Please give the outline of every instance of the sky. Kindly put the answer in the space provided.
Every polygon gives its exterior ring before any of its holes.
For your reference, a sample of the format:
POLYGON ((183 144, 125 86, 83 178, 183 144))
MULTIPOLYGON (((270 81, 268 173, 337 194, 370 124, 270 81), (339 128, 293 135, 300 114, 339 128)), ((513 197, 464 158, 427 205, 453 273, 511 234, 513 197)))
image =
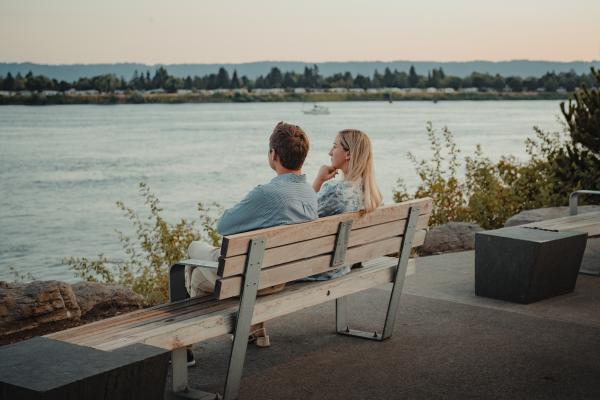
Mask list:
POLYGON ((600 59, 600 1, 596 0, 478 0, 413 0, 409 1, 393 0, 294 0, 213 1, 209 0, 102 0, 0 0, 0 62, 30 62, 52 64, 137 62, 149 64, 208 63, 237 63, 257 61, 299 61, 314 62, 337 61, 460 61, 483 60, 497 61, 519 59, 566 61, 587 61, 600 59))

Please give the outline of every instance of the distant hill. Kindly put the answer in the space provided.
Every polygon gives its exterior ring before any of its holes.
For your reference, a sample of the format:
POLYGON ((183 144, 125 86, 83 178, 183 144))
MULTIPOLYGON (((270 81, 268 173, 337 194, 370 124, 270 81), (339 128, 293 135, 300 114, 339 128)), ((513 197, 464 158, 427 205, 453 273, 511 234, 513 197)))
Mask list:
MULTIPOLYGON (((284 71, 291 71, 302 72, 304 67, 314 63, 277 61, 263 61, 258 62, 235 64, 190 64, 148 65, 136 63, 51 65, 28 63, 0 63, 0 75, 5 75, 9 72, 25 74, 31 71, 35 74, 39 74, 60 80, 74 81, 81 77, 88 77, 112 73, 129 80, 136 71, 145 71, 150 70, 151 74, 160 66, 164 66, 170 74, 180 77, 191 76, 201 76, 216 72, 222 65, 231 73, 236 69, 239 76, 245 75, 252 79, 258 76, 267 74, 270 69, 275 66, 284 71)), ((332 62, 316 63, 319 68, 321 75, 328 76, 335 73, 349 71, 354 74, 372 75, 375 69, 382 73, 387 66, 390 70, 408 71, 413 64, 418 74, 425 74, 432 69, 441 67, 447 75, 452 75, 463 77, 475 72, 498 74, 504 76, 539 77, 550 71, 565 72, 572 70, 579 74, 589 72, 591 65, 600 69, 600 60, 588 62, 569 62, 514 60, 497 62, 484 61, 450 62, 418 61, 366 62, 332 62)))

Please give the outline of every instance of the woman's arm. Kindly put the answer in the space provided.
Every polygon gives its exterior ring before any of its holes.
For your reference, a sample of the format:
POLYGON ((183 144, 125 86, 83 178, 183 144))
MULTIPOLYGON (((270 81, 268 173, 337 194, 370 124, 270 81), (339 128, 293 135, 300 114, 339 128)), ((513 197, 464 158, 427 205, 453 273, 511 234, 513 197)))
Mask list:
POLYGON ((337 170, 331 166, 325 165, 321 166, 313 183, 313 188, 315 192, 319 192, 323 183, 331 179, 337 175, 337 170))

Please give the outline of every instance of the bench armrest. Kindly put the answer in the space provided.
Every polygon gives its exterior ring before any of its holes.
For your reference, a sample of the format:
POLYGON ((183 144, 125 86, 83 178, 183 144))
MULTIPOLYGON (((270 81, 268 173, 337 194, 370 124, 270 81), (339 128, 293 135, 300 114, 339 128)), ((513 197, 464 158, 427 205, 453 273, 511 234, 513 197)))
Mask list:
POLYGON ((218 263, 214 261, 193 259, 188 259, 180 261, 176 264, 170 266, 169 273, 169 301, 172 302, 189 298, 189 295, 185 286, 185 267, 189 265, 189 266, 209 268, 217 270, 218 266, 218 263))
POLYGON ((577 215, 578 211, 577 212, 578 202, 578 196, 579 194, 594 195, 600 195, 600 191, 590 190, 579 190, 570 194, 569 199, 569 207, 570 215, 577 215))

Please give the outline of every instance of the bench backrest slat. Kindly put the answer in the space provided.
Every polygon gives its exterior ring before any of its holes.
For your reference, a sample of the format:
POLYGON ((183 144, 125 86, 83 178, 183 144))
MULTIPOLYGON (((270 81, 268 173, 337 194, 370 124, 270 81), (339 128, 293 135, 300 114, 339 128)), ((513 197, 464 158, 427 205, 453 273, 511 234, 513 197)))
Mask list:
MULTIPOLYGON (((282 246, 269 248, 265 251, 262 265, 262 269, 267 268, 277 265, 297 260, 301 258, 307 258, 331 252, 336 241, 337 234, 332 234, 308 240, 297 242, 282 246)), ((403 234, 405 230, 407 220, 404 219, 352 230, 349 238, 348 247, 352 247, 368 243, 403 234)), ((244 273, 247 257, 246 253, 241 255, 220 259, 217 275, 220 277, 227 277, 244 273)), ((417 229, 423 229, 427 228, 428 220, 428 215, 421 215, 418 220, 417 229)))
POLYGON ((406 229, 410 207, 419 207, 419 214, 412 246, 417 247, 423 243, 431 207, 431 198, 384 206, 368 214, 350 213, 333 216, 301 224, 289 225, 254 231, 225 237, 219 264, 218 275, 215 291, 215 298, 222 299, 240 295, 247 254, 238 249, 244 242, 248 246, 250 238, 262 237, 266 238, 266 248, 263 258, 259 285, 259 289, 296 280, 333 269, 331 265, 336 242, 337 231, 340 223, 349 219, 353 221, 348 240, 348 246, 344 264, 349 265, 398 252, 406 229))
POLYGON ((278 247, 287 244, 329 235, 336 234, 341 221, 352 219, 354 220, 352 228, 356 229, 392 221, 406 219, 410 207, 419 207, 421 215, 430 215, 432 205, 430 198, 412 200, 401 203, 383 206, 359 218, 359 212, 342 214, 323 218, 304 224, 302 230, 296 229, 296 225, 286 225, 252 231, 224 237, 221 249, 221 257, 225 258, 247 253, 250 240, 260 236, 266 238, 266 248, 278 247))
MULTIPOLYGON (((332 253, 279 265, 275 267, 264 269, 261 273, 259 285, 259 289, 296 280, 316 274, 331 270, 332 253)), ((369 260, 386 255, 397 253, 400 247, 402 236, 397 236, 390 238, 348 249, 346 255, 346 264, 348 265, 369 260)), ((240 295, 243 282, 243 275, 236 275, 225 278, 218 279, 216 283, 215 296, 219 299, 223 299, 240 295)), ((413 247, 417 247, 424 242, 425 234, 425 230, 420 230, 415 233, 413 241, 413 247)))

